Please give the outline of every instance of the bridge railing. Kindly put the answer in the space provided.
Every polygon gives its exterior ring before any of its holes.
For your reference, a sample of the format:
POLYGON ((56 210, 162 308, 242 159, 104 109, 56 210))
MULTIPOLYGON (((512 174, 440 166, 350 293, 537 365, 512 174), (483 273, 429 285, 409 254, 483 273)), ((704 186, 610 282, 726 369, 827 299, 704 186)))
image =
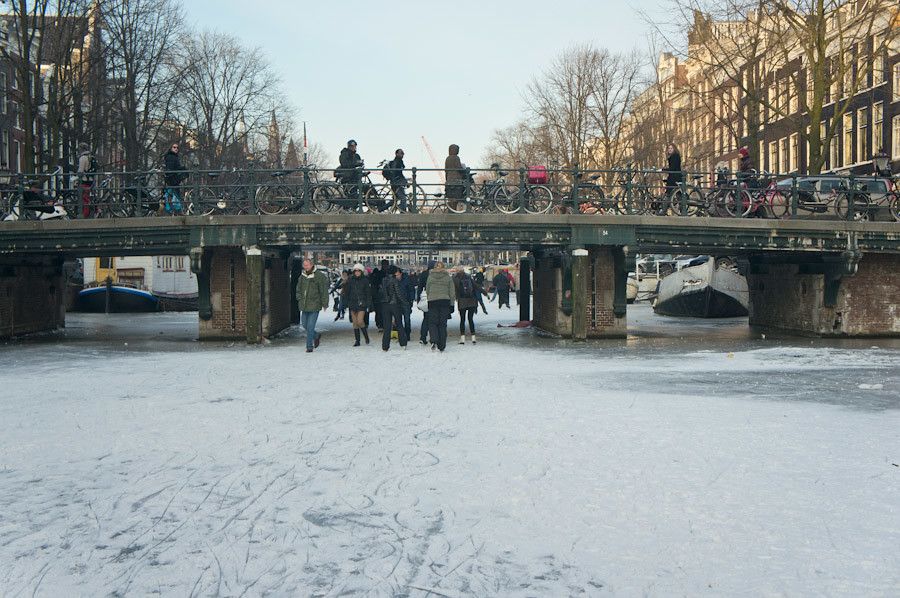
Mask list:
POLYGON ((900 220, 900 179, 877 176, 776 174, 719 170, 712 173, 675 172, 627 167, 605 170, 555 169, 536 167, 503 168, 495 167, 452 170, 410 168, 401 170, 299 168, 274 170, 221 170, 104 172, 82 175, 60 173, 19 175, 0 181, 0 217, 3 221, 60 218, 120 218, 173 215, 306 214, 356 213, 366 214, 423 213, 577 214, 647 214, 672 217, 787 218, 817 217, 850 220, 900 220))

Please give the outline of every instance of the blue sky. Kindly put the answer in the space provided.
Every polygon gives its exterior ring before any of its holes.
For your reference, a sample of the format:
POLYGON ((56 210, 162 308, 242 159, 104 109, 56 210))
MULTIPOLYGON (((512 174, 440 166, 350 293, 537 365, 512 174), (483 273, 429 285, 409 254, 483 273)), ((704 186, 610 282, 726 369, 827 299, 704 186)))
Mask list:
POLYGON ((463 162, 477 167, 494 129, 512 124, 521 115, 523 91, 532 77, 540 73, 559 52, 585 41, 617 51, 646 48, 647 27, 636 10, 657 7, 661 0, 632 0, 624 3, 605 0, 459 0, 455 1, 409 0, 376 1, 347 0, 188 0, 185 4, 189 22, 200 29, 211 29, 234 34, 248 44, 261 47, 269 56, 301 121, 306 119, 310 140, 323 144, 336 165, 339 151, 350 137, 356 139, 367 166, 374 167, 380 159, 392 157, 395 147, 405 148, 407 166, 431 167, 420 137, 428 138, 441 165, 450 143, 460 144, 463 162))

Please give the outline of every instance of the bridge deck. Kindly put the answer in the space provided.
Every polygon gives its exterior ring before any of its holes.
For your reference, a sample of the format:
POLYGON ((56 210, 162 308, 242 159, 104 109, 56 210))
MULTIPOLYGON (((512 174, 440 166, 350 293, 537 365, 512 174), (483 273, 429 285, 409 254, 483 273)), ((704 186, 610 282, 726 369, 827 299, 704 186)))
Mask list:
POLYGON ((577 215, 494 215, 416 214, 390 215, 347 214, 337 215, 231 216, 148 218, 0 223, 0 255, 63 254, 67 256, 185 254, 193 247, 230 245, 235 246, 344 248, 348 249, 449 247, 470 248, 488 247, 519 248, 582 245, 626 245, 635 252, 696 253, 730 254, 777 251, 841 251, 855 247, 862 251, 900 253, 900 224, 891 222, 857 222, 814 220, 783 220, 577 215))

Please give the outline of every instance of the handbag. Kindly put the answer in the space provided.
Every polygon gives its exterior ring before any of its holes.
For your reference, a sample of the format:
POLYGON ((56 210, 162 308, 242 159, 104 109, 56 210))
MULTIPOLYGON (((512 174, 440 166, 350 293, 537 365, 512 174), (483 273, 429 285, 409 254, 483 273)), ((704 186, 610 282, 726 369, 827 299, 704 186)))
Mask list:
POLYGON ((424 313, 428 312, 428 306, 427 293, 423 290, 417 303, 417 308, 424 313))

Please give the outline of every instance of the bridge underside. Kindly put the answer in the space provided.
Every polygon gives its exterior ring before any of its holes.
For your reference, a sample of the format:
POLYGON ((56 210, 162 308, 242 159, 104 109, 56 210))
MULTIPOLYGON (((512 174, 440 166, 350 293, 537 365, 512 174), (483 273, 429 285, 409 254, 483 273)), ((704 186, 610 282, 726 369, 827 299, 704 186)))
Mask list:
POLYGON ((751 290, 751 323, 764 327, 822 335, 900 335, 900 320, 894 300, 900 293, 900 226, 893 223, 676 218, 645 216, 533 215, 400 215, 350 214, 344 215, 244 216, 184 217, 2 223, 0 230, 0 262, 6 270, 7 297, 19 307, 0 306, 0 337, 40 329, 34 324, 24 327, 9 323, 14 312, 18 321, 45 322, 48 329, 61 325, 60 300, 30 302, 30 295, 55 293, 60 264, 66 259, 91 256, 155 255, 189 255, 200 286, 200 338, 244 338, 253 343, 284 328, 297 316, 291 301, 298 271, 292 255, 301 250, 341 248, 345 250, 438 248, 513 249, 531 253, 521 269, 533 275, 535 323, 544 329, 575 338, 625 336, 625 285, 636 253, 706 254, 734 256, 745 266, 751 290), (42 306, 42 317, 24 317, 29 305, 42 306), (35 277, 49 282, 40 289, 34 286, 35 277))

